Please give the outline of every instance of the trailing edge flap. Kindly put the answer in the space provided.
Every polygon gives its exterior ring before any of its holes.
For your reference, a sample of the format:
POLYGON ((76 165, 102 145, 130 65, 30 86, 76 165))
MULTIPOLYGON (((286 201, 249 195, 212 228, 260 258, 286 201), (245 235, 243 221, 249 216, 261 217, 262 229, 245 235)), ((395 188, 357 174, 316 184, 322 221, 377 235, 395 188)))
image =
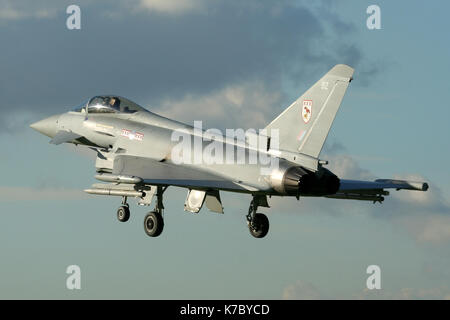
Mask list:
POLYGON ((70 131, 58 131, 54 137, 50 140, 50 143, 53 144, 58 145, 66 142, 70 142, 83 136, 81 136, 70 131))

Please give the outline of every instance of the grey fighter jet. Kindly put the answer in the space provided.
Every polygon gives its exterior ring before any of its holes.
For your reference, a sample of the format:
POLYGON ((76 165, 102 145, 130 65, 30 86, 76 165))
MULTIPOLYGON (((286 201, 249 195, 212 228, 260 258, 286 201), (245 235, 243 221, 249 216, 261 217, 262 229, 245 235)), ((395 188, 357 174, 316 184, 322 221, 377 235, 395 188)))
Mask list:
POLYGON ((52 116, 32 124, 31 128, 51 138, 52 144, 70 143, 89 147, 97 152, 95 178, 100 181, 84 191, 91 194, 123 197, 117 212, 118 221, 125 222, 131 217, 127 198, 136 198, 139 205, 149 206, 155 197, 155 209, 145 216, 144 229, 148 236, 155 237, 160 235, 163 230, 163 192, 170 186, 187 188, 187 196, 184 206, 185 211, 198 213, 205 204, 210 211, 224 213, 219 191, 246 193, 252 196, 246 219, 251 235, 260 239, 268 233, 269 223, 267 216, 257 212, 259 207, 269 207, 267 197, 282 196, 302 197, 307 196, 341 199, 366 200, 381 203, 389 193, 386 189, 427 191, 428 183, 388 179, 380 179, 373 181, 342 180, 325 167, 328 161, 318 158, 354 72, 348 65, 336 65, 269 124, 262 132, 250 134, 241 139, 211 133, 155 114, 127 99, 113 95, 95 96, 75 110, 52 116), (208 157, 196 162, 196 156, 209 148, 214 150, 215 159, 232 161, 211 161, 208 157), (269 161, 248 161, 251 155, 269 161), (180 136, 186 140, 180 149, 180 136), (254 138, 258 141, 258 145, 253 144, 254 138))

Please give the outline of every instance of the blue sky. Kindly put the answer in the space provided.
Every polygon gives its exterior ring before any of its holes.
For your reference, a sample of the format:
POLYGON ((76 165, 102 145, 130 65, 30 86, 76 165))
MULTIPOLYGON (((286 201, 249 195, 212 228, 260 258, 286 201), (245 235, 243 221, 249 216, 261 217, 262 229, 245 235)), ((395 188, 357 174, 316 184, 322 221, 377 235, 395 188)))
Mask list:
POLYGON ((117 5, 107 1, 80 1, 83 28, 77 31, 66 30, 66 8, 72 1, 0 1, 0 95, 3 101, 0 105, 0 198, 3 220, 0 226, 0 298, 194 298, 293 299, 304 298, 450 298, 450 205, 448 201, 450 175, 444 160, 449 158, 449 43, 444 32, 450 28, 446 13, 450 8, 446 1, 332 1, 276 1, 247 1, 159 0, 124 1, 117 5), (400 177, 426 180, 432 185, 428 193, 394 192, 382 205, 325 199, 270 199, 271 208, 262 210, 270 217, 271 231, 265 239, 252 239, 243 220, 250 200, 248 196, 222 193, 225 215, 216 215, 205 210, 194 216, 183 211, 186 190, 170 188, 165 195, 166 221, 163 236, 153 239, 144 235, 142 223, 146 209, 132 204, 132 217, 126 225, 118 222, 115 215, 120 199, 84 195, 82 190, 95 182, 93 156, 74 147, 49 145, 47 139, 28 128, 30 122, 67 110, 93 95, 112 92, 125 96, 154 111, 187 123, 203 119, 208 127, 227 128, 263 127, 336 63, 347 63, 355 67, 355 75, 335 121, 322 157, 330 161, 330 168, 346 178, 400 177), (82 272, 82 290, 69 292, 65 286, 67 265, 78 264, 82 272), (379 264, 382 274, 382 291, 366 292, 367 265, 379 264), (375 3, 381 7, 382 30, 366 29, 366 7, 375 3))

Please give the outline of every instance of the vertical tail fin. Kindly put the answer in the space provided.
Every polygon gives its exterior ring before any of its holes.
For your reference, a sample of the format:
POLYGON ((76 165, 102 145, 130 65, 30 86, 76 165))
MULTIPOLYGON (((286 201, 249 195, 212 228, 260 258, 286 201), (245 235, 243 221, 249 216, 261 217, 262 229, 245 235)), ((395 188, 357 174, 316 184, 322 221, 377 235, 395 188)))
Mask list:
POLYGON ((353 74, 354 69, 346 65, 339 64, 335 66, 308 90, 266 127, 267 131, 270 136, 270 129, 279 129, 279 149, 294 152, 299 152, 315 158, 318 158, 345 93, 353 74))

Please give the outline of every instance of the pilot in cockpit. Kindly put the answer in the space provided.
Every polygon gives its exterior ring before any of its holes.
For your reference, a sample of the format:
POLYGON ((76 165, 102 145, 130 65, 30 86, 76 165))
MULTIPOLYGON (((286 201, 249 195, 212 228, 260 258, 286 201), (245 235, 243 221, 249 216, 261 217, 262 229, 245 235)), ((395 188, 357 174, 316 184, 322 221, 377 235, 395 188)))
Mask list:
POLYGON ((114 109, 118 111, 120 110, 120 101, 119 99, 115 97, 111 97, 109 101, 109 105, 114 109))

